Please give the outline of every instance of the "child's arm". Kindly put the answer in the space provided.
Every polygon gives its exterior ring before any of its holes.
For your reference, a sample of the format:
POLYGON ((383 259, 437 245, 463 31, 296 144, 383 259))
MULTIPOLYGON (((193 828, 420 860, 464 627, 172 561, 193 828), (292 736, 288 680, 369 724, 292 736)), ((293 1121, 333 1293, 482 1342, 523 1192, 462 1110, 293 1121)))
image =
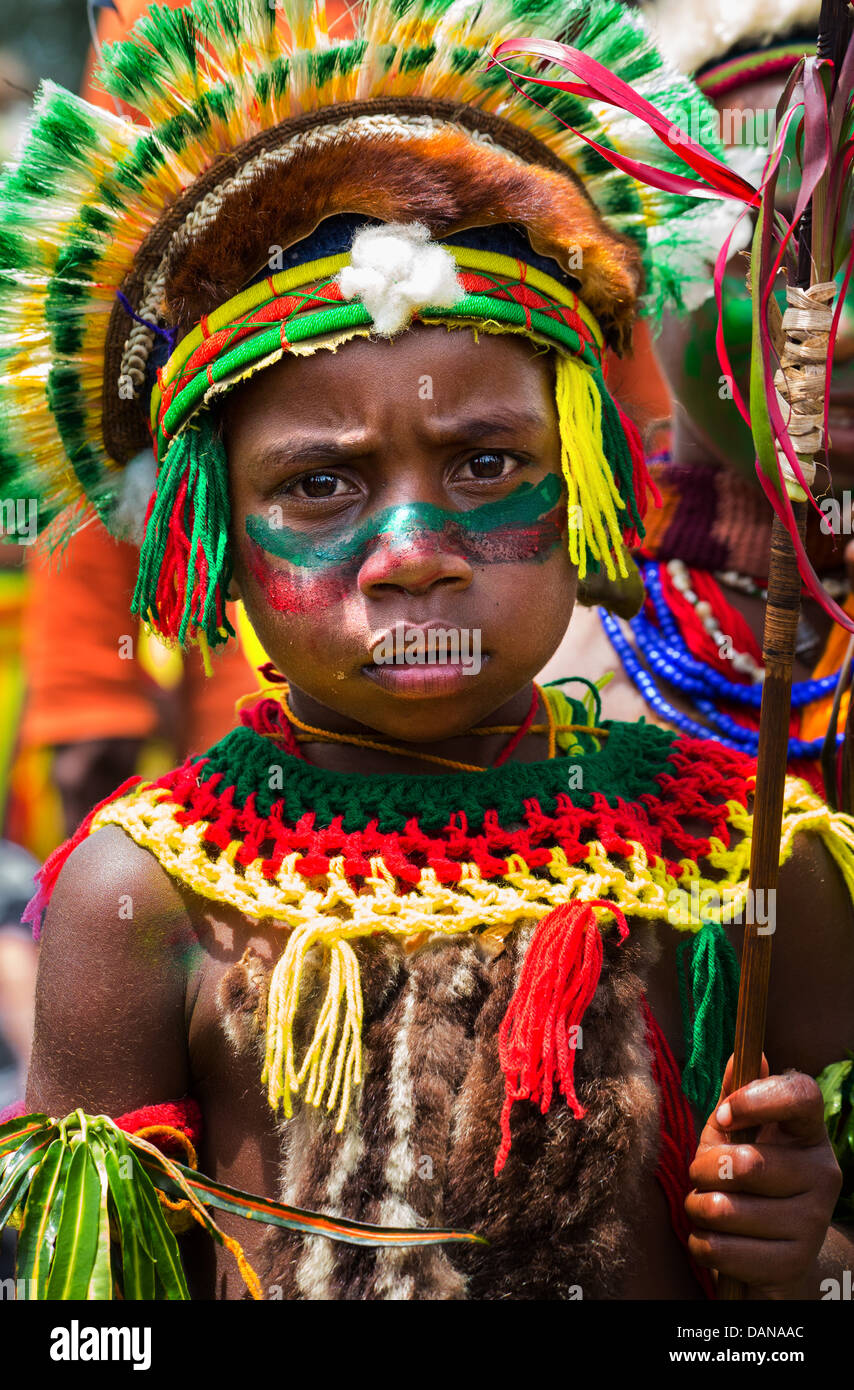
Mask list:
POLYGON ((28 1109, 63 1117, 79 1105, 86 1113, 116 1115, 146 1104, 180 1098, 187 1093, 189 1078, 185 1009, 187 952, 193 937, 190 915, 182 893, 149 853, 135 845, 119 828, 106 826, 82 842, 68 859, 58 879, 45 921, 37 984, 35 1036, 27 1096, 28 1109))
POLYGON ((718 1105, 704 1128, 690 1175, 695 1187, 685 1204, 694 1228, 690 1249, 699 1262, 746 1282, 751 1298, 819 1298, 821 1281, 854 1266, 854 1229, 831 1224, 842 1178, 825 1129, 821 1092, 813 1079, 828 1063, 843 1059, 854 1046, 854 910, 843 880, 825 847, 812 837, 804 837, 780 876, 775 915, 764 1078, 729 1095, 731 1059, 718 1105), (727 1142, 729 1129, 762 1126, 755 1143, 727 1142))

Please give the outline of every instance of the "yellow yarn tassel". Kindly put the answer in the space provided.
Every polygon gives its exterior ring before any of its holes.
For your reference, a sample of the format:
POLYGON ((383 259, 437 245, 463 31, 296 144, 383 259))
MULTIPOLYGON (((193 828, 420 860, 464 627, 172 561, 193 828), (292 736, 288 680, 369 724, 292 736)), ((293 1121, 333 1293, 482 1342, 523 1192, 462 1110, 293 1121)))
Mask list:
POLYGON ((292 1113, 291 1096, 305 1086, 305 1100, 319 1108, 325 1096, 327 1109, 333 1110, 340 1092, 340 1106, 335 1128, 339 1133, 343 1127, 353 1089, 362 1079, 361 1039, 363 1007, 358 960, 346 937, 355 935, 352 925, 342 922, 340 934, 309 924, 294 932, 271 977, 268 1001, 267 1039, 262 1084, 267 1084, 269 1104, 276 1109, 280 1102, 288 1119, 292 1113), (329 972, 326 995, 301 1066, 297 1069, 293 1033, 300 997, 300 986, 306 957, 312 947, 322 944, 327 948, 329 972), (329 1075, 334 1051, 335 1060, 331 1080, 329 1075), (343 1008, 343 1023, 339 1033, 339 1018, 343 1008))
POLYGON ((605 568, 608 578, 627 577, 618 511, 625 509, 604 450, 602 427, 602 403, 598 388, 590 372, 573 359, 558 354, 556 370, 556 402, 561 444, 561 466, 568 493, 568 541, 570 557, 582 579, 587 574, 587 552, 605 568))

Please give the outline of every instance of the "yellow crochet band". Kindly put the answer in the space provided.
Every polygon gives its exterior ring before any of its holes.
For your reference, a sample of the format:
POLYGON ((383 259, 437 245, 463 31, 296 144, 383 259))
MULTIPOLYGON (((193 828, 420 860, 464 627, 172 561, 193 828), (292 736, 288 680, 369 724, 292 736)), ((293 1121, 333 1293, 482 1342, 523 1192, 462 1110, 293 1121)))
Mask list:
MULTIPOLYGON (((584 862, 570 862, 560 846, 551 847, 548 867, 532 871, 521 854, 511 854, 501 878, 485 880, 474 863, 464 864, 457 883, 441 883, 433 869, 423 867, 416 887, 398 882, 380 856, 370 860, 370 871, 359 888, 345 874, 343 856, 330 859, 328 873, 307 879, 296 869, 300 853, 287 854, 274 878, 264 876, 260 857, 238 872, 233 863, 243 841, 233 839, 214 861, 205 849, 205 822, 181 824, 162 788, 149 784, 105 806, 93 819, 90 833, 108 824, 119 825, 137 844, 152 851, 167 873, 203 897, 233 906, 253 920, 273 919, 289 933, 285 949, 274 969, 269 988, 264 1072, 270 1105, 292 1115, 292 1097, 301 1092, 310 1104, 338 1110, 335 1129, 342 1130, 354 1088, 361 1080, 362 997, 358 961, 351 943, 382 931, 400 939, 453 937, 468 933, 504 934, 519 925, 538 921, 555 907, 571 902, 606 898, 631 921, 669 921, 677 929, 697 932, 705 921, 738 922, 748 900, 748 874, 753 826, 751 814, 737 800, 726 803, 734 842, 729 848, 713 836, 703 863, 683 859, 678 877, 634 840, 622 864, 612 862, 600 841, 590 842, 584 862), (294 1034, 310 952, 321 949, 326 972, 326 992, 302 1059, 297 1058, 294 1034), (680 908, 693 889, 704 896, 703 923, 680 908)), ((804 781, 787 778, 780 863, 789 859, 798 833, 818 833, 838 865, 850 893, 854 894, 854 820, 829 811, 804 781)))
MULTIPOLYGON (((156 428, 162 393, 178 376, 192 354, 204 340, 241 316, 251 312, 270 300, 271 291, 278 297, 309 289, 334 276, 351 262, 349 253, 339 253, 279 272, 242 291, 214 310, 182 339, 170 356, 152 392, 150 407, 152 428, 156 428)), ((527 263, 502 254, 441 243, 460 267, 514 281, 520 280, 564 307, 572 309, 584 323, 600 352, 604 342, 602 332, 593 314, 578 296, 557 280, 527 263)))

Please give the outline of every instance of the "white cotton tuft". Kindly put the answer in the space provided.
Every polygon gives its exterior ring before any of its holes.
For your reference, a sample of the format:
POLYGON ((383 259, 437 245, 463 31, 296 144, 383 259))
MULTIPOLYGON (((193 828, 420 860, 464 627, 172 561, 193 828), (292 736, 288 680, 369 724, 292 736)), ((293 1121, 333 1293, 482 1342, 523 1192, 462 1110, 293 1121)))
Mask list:
POLYGON ((820 0, 719 0, 715 3, 697 3, 693 0, 650 0, 642 6, 643 15, 661 51, 681 73, 692 73, 705 64, 724 57, 734 46, 753 42, 762 47, 775 40, 784 42, 787 35, 796 29, 817 26, 820 15, 820 0))
POLYGON ((448 250, 430 239, 429 229, 421 223, 388 224, 360 229, 353 238, 350 265, 343 268, 336 277, 344 299, 360 299, 372 317, 376 332, 384 336, 391 336, 408 326, 414 312, 426 306, 451 307, 465 294, 456 274, 456 262, 448 250))

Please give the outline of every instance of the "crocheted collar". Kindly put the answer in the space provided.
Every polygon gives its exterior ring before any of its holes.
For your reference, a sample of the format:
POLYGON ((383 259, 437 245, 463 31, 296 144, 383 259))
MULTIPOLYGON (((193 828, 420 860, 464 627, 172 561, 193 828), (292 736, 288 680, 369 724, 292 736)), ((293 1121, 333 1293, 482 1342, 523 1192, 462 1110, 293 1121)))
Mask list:
MULTIPOLYGON (((537 923, 512 1019, 546 1018, 525 1003, 535 981, 548 976, 548 1014, 574 999, 572 1022, 580 1022, 598 980, 605 935, 620 942, 635 924, 665 920, 693 934, 709 923, 740 920, 747 901, 752 825, 749 806, 756 764, 716 743, 687 739, 647 724, 608 723, 608 745, 564 758, 473 773, 368 777, 319 769, 284 751, 270 735, 272 699, 264 699, 243 712, 244 723, 208 752, 149 784, 134 776, 86 818, 76 835, 45 864, 26 918, 38 926, 66 857, 83 838, 108 824, 118 825, 193 893, 283 928, 283 950, 271 977, 267 1002, 263 1078, 271 1105, 291 1115, 295 1094, 337 1113, 335 1129, 343 1130, 351 1098, 362 1077, 360 965, 353 944, 381 933, 409 949, 469 934, 488 951, 501 950, 509 932, 537 923), (318 1012, 306 989, 319 961, 327 993, 318 1012)), ((787 782, 781 858, 790 856, 796 832, 812 828, 827 836, 849 882, 854 883, 854 822, 832 816, 805 784, 787 782)), ((553 1064, 541 1057, 542 1028, 505 1053, 506 1094, 498 1168, 509 1150, 509 1109, 519 1097, 541 1095, 518 1077, 551 1077, 553 1064)), ((571 1106, 576 1106, 570 1055, 559 1082, 571 1106)))
MULTIPOLYGON (((324 769, 294 756, 258 728, 283 720, 278 702, 268 699, 240 712, 242 724, 205 754, 204 776, 232 789, 235 804, 251 801, 256 815, 267 816, 280 804, 286 821, 296 822, 309 813, 322 825, 340 818, 343 829, 356 832, 372 821, 380 830, 393 829, 415 813, 423 829, 442 830, 454 812, 462 812, 473 827, 492 809, 506 825, 522 818, 531 797, 552 812, 558 797, 567 791, 569 777, 566 758, 529 762, 511 762, 479 772, 365 774, 324 769), (281 776, 271 778, 270 769, 281 768, 281 776)), ((654 778, 664 769, 674 735, 653 725, 604 722, 610 735, 600 748, 586 734, 580 737, 581 751, 573 752, 571 767, 577 770, 572 802, 581 807, 590 808, 598 797, 613 805, 616 797, 632 802, 654 788, 654 778)))

